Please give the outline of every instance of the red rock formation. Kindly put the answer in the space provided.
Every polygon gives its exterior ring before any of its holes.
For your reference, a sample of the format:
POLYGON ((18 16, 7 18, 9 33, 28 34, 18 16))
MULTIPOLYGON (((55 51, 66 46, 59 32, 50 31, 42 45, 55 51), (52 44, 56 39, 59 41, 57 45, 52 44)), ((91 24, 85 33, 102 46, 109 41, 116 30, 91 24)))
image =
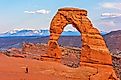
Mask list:
POLYGON ((47 48, 46 44, 38 44, 28 43, 24 43, 22 49, 22 53, 27 57, 25 58, 30 58, 40 60, 41 59, 41 55, 46 54, 48 46, 47 48))
POLYGON ((59 59, 61 58, 61 51, 59 47, 58 42, 57 42, 60 36, 63 31, 63 30, 67 24, 71 24, 81 33, 82 37, 82 46, 80 62, 81 67, 79 68, 85 68, 86 69, 81 71, 83 72, 78 75, 83 75, 83 76, 82 80, 118 80, 113 69, 112 64, 112 59, 109 51, 102 36, 100 35, 99 31, 95 28, 93 26, 91 23, 91 22, 87 17, 87 12, 86 10, 82 10, 77 8, 61 8, 63 9, 59 9, 57 13, 54 17, 51 23, 50 28, 50 39, 48 43, 49 47, 47 56, 52 58, 59 59), (93 73, 94 69, 96 71, 93 73), (87 72, 90 74, 85 74, 87 72), (92 70, 92 71, 89 70, 93 69, 92 70))
POLYGON ((2 52, 5 54, 10 57, 17 57, 24 58, 24 55, 22 55, 22 50, 20 49, 15 48, 11 48, 9 49, 5 52, 2 52))
POLYGON ((51 23, 50 30, 50 39, 48 43, 49 47, 48 54, 50 57, 59 58, 61 58, 61 51, 57 42, 57 40, 58 40, 60 36, 63 31, 64 27, 68 24, 72 24, 82 35, 82 45, 81 58, 81 62, 93 62, 103 64, 112 64, 111 55, 110 57, 109 51, 102 36, 100 34, 98 30, 92 26, 91 22, 87 17, 87 12, 86 10, 82 10, 75 8, 61 8, 63 9, 59 9, 57 13, 54 17, 51 23))
POLYGON ((11 48, 7 50, 9 53, 17 54, 21 54, 21 49, 15 48, 11 48))

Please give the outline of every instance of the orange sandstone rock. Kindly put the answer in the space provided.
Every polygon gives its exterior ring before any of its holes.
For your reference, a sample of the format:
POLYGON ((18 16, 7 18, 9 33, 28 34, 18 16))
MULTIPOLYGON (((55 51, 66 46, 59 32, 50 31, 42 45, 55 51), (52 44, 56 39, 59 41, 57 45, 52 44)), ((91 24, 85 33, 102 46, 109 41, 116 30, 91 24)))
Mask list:
POLYGON ((75 69, 75 73, 72 73, 71 76, 68 73, 67 76, 69 75, 69 77, 78 78, 81 80, 118 80, 118 78, 116 76, 112 66, 112 59, 109 51, 103 38, 97 29, 93 27, 92 23, 91 22, 87 17, 87 12, 86 10, 82 10, 77 8, 60 8, 57 13, 52 20, 50 27, 50 39, 48 43, 49 48, 48 49, 48 57, 51 57, 56 59, 60 59, 61 57, 61 51, 57 42, 66 25, 71 24, 81 33, 82 37, 82 45, 80 61, 80 67, 79 71, 76 71, 75 69), (76 72, 76 76, 75 74, 76 72))
POLYGON ((60 36, 63 31, 63 30, 67 24, 72 24, 74 28, 75 27, 82 35, 82 48, 80 61, 84 62, 88 62, 92 61, 97 63, 104 64, 110 64, 110 65, 112 64, 112 60, 110 54, 108 53, 110 53, 107 47, 103 38, 100 34, 98 30, 92 26, 91 22, 87 17, 87 12, 86 10, 82 10, 77 8, 62 8, 60 9, 59 9, 57 13, 54 17, 51 23, 50 28, 50 39, 48 43, 49 47, 48 54, 49 57, 61 58, 61 50, 59 48, 59 44, 58 46, 57 40, 58 40, 60 36))

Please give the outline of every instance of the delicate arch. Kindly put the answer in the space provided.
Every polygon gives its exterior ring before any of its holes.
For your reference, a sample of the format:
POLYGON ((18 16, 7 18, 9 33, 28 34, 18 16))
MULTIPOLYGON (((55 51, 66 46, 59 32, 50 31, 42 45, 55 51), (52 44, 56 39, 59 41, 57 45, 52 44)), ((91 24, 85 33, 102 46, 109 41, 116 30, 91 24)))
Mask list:
POLYGON ((91 23, 91 22, 87 17, 87 12, 86 10, 82 10, 77 8, 63 8, 59 9, 57 13, 52 20, 50 27, 50 39, 48 43, 49 48, 48 49, 48 56, 56 59, 60 59, 61 57, 61 51, 59 47, 58 42, 57 42, 60 36, 63 31, 64 27, 68 24, 72 24, 73 26, 74 27, 81 33, 82 37, 82 45, 81 56, 80 60, 81 62, 85 62, 89 63, 93 61, 93 62, 98 63, 108 64, 112 64, 111 56, 109 55, 109 51, 102 36, 100 35, 99 31, 95 28, 93 26, 91 23), (103 60, 102 58, 103 56, 103 60))

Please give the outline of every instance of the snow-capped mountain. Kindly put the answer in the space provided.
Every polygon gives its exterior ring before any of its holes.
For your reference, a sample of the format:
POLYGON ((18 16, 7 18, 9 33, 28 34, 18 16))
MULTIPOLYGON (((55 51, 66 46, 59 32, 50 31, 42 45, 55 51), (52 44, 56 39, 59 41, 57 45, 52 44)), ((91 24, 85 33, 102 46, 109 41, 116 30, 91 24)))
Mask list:
POLYGON ((21 30, 12 30, 5 33, 0 34, 0 37, 6 37, 19 36, 48 36, 49 35, 49 31, 47 30, 28 30, 25 29, 21 30))
MULTIPOLYGON (((22 36, 49 36, 50 32, 49 34, 49 30, 32 30, 25 29, 21 30, 12 30, 5 33, 0 34, 0 37, 9 37, 22 36)), ((62 36, 80 36, 80 33, 77 31, 64 31, 62 34, 62 36)), ((107 34, 103 32, 102 32, 101 31, 102 35, 107 34)))

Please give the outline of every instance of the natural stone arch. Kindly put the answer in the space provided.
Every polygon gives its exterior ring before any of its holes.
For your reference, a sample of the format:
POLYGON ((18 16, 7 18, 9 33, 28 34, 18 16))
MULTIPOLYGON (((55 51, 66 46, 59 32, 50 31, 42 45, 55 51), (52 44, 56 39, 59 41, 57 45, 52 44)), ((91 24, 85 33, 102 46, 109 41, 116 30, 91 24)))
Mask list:
POLYGON ((82 37, 82 45, 81 56, 80 60, 81 62, 92 63, 92 62, 98 64, 96 63, 103 64, 108 64, 112 65, 112 61, 111 57, 109 53, 110 53, 107 47, 103 38, 100 34, 98 30, 95 28, 93 26, 87 16, 87 12, 86 10, 82 10, 77 8, 63 8, 59 9, 57 13, 52 20, 50 27, 50 39, 48 43, 49 47, 48 52, 48 56, 56 59, 60 59, 61 57, 61 51, 59 47, 58 42, 57 42, 60 36, 63 31, 64 27, 68 24, 72 24, 73 26, 74 27, 81 33, 82 37))
MULTIPOLYGON (((81 33, 82 37, 82 47, 81 52, 80 65, 81 66, 76 69, 72 69, 71 67, 71 71, 69 70, 64 69, 65 71, 60 72, 62 70, 56 70, 56 71, 60 71, 59 72, 55 74, 62 76, 69 77, 69 79, 86 80, 119 80, 116 76, 112 66, 112 61, 110 53, 108 49, 102 36, 100 35, 99 31, 95 28, 93 26, 91 23, 91 22, 87 17, 87 11, 85 10, 81 10, 77 8, 61 8, 63 9, 59 9, 57 13, 54 17, 51 23, 50 30, 50 38, 48 44, 48 52, 46 56, 46 54, 41 56, 41 60, 52 60, 60 61, 61 55, 61 51, 59 47, 58 42, 57 42, 60 36, 63 31, 64 27, 68 24, 72 24, 73 26, 74 27, 81 33), (64 72, 64 76, 63 74, 64 72)), ((54 70, 55 73, 55 70, 56 69, 52 69, 54 70)))

